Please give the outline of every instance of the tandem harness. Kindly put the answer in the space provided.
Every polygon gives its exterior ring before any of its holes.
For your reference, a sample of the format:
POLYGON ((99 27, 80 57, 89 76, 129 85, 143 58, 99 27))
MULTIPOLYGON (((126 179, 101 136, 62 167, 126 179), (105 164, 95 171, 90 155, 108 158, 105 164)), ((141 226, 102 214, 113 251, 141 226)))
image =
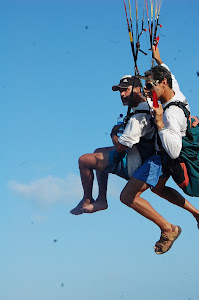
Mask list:
MULTIPOLYGON (((156 131, 154 131, 154 134, 152 138, 150 139, 144 138, 146 137, 141 137, 139 143, 137 144, 136 145, 139 151, 142 161, 142 162, 150 157, 155 154, 155 137, 156 131)), ((123 153, 118 153, 114 163, 115 165, 114 169, 112 173, 115 174, 117 173, 117 169, 120 163, 123 168, 124 168, 123 160, 124 161, 126 161, 128 153, 126 152, 121 152, 123 153)), ((151 114, 149 110, 136 110, 130 114, 130 118, 129 119, 133 116, 139 113, 145 113, 149 115, 149 114, 152 115, 151 114)), ((151 126, 155 126, 154 120, 152 116, 151 117, 150 122, 151 122, 151 126)), ((130 178, 126 176, 125 180, 126 179, 127 180, 130 178)))
POLYGON ((187 109, 185 104, 181 102, 177 101, 176 102, 172 102, 167 105, 164 110, 173 105, 177 106, 182 109, 187 119, 187 125, 186 136, 182 137, 182 148, 179 156, 177 159, 173 159, 169 158, 168 161, 168 171, 171 176, 178 186, 183 190, 186 195, 192 196, 199 197, 199 121, 198 117, 191 117, 190 113, 187 109))

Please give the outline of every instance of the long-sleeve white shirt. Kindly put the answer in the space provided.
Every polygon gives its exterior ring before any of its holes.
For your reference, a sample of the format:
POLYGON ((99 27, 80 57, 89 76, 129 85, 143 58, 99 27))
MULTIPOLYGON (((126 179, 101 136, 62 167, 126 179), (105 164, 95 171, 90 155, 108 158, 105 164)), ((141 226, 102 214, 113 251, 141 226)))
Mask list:
MULTIPOLYGON (((182 109, 177 106, 170 106, 170 107, 166 109, 163 115, 163 122, 166 128, 160 131, 159 130, 159 134, 162 144, 163 147, 169 156, 173 159, 177 158, 179 156, 182 146, 182 137, 186 135, 187 123, 187 119, 182 109)), ((178 83, 174 75, 172 73, 172 88, 175 93, 174 97, 169 101, 163 104, 162 103, 163 109, 171 102, 179 101, 184 103, 186 104, 186 108, 190 111, 189 105, 184 95, 180 90, 178 83)), ((162 64, 162 65, 170 71, 168 67, 164 64, 162 64)))
MULTIPOLYGON (((171 73, 172 79, 172 89, 175 93, 175 94, 179 100, 177 101, 180 101, 186 104, 186 108, 190 111, 189 105, 187 100, 185 96, 181 91, 178 83, 174 75, 171 73)), ((170 70, 168 66, 167 65, 163 63, 163 64, 160 65, 164 67, 171 72, 170 70)))
MULTIPOLYGON (((182 146, 182 137, 186 135, 187 121, 187 119, 182 109, 177 106, 173 105, 166 109, 163 115, 163 122, 166 128, 158 132, 162 143, 162 145, 165 150, 169 156, 173 159, 177 158, 179 156, 182 146)), ((180 101, 180 99, 175 95, 170 101, 163 104, 163 108, 164 108, 171 102, 176 101, 180 101)))
MULTIPOLYGON (((124 145, 128 147, 126 150, 128 154, 127 158, 128 162, 127 161, 128 171, 129 176, 130 178, 137 168, 141 165, 142 161, 140 154, 137 148, 136 144, 138 144, 140 140, 140 138, 144 136, 145 138, 150 139, 153 137, 155 130, 154 126, 152 126, 151 122, 151 118, 150 114, 144 113, 137 113, 130 118, 123 133, 119 138, 119 142, 124 145)), ((149 106, 146 102, 142 102, 133 110, 148 110, 149 112, 149 106)))
MULTIPOLYGON (((119 137, 119 142, 124 145, 130 148, 134 145, 138 143, 139 143, 141 137, 145 136, 146 139, 150 139, 153 137, 154 133, 154 126, 151 126, 151 115, 146 113, 139 113, 134 115, 133 115, 128 122, 123 134, 119 137)), ((137 110, 148 110, 149 112, 149 106, 146 102, 142 102, 134 109, 137 110)))

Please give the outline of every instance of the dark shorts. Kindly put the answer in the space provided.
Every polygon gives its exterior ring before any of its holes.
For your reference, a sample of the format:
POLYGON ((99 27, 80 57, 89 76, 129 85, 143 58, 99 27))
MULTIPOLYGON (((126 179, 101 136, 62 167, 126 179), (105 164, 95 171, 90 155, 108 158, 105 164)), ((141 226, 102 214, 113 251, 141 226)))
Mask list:
POLYGON ((106 173, 110 173, 115 174, 118 176, 127 180, 129 179, 127 167, 127 152, 119 153, 115 150, 113 150, 109 152, 109 164, 105 170, 103 171, 106 173))

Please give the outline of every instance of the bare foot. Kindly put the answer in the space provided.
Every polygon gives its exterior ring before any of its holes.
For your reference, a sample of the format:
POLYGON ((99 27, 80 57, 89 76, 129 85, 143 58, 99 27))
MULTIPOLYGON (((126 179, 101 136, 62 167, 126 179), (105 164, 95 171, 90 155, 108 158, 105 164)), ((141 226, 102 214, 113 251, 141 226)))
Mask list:
POLYGON ((156 243, 154 249, 156 254, 163 254, 169 250, 172 246, 174 242, 179 236, 181 233, 181 228, 178 226, 171 225, 172 227, 171 233, 167 234, 169 233, 162 232, 160 238, 161 239, 157 242, 156 243))
POLYGON ((91 199, 86 199, 85 201, 84 197, 75 208, 70 211, 70 213, 74 215, 78 215, 83 214, 83 210, 81 209, 83 209, 87 206, 94 202, 94 200, 93 199, 89 200, 91 199))
POLYGON ((93 213, 99 211, 104 210, 108 208, 107 202, 102 202, 95 200, 97 201, 95 201, 92 203, 88 205, 84 208, 82 209, 83 213, 93 213))

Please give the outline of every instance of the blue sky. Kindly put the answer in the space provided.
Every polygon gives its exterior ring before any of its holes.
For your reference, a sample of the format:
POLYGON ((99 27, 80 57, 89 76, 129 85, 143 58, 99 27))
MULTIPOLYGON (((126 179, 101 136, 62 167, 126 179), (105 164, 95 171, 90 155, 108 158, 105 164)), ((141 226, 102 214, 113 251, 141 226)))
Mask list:
MULTIPOLYGON (((82 1, 56 0, 0 0, 0 88, 1 106, 0 129, 1 151, 0 170, 0 186, 1 210, 0 214, 1 246, 0 298, 4 300, 61 300, 65 299, 76 300, 111 300, 154 300, 159 299, 194 300, 198 299, 198 266, 199 234, 195 221, 191 215, 179 208, 173 206, 149 191, 145 192, 145 197, 169 222, 182 226, 182 234, 172 249, 167 254, 160 256, 154 254, 153 247, 159 236, 159 229, 148 221, 120 203, 119 194, 126 182, 112 175, 109 182, 108 195, 109 208, 105 211, 90 215, 73 216, 68 212, 81 200, 82 192, 78 170, 78 157, 84 153, 92 152, 99 147, 112 145, 109 134, 119 114, 127 111, 121 105, 119 95, 111 90, 112 85, 116 84, 123 75, 134 73, 132 56, 129 41, 123 4, 123 0, 88 0, 82 1)), ((191 106, 192 114, 196 114, 199 110, 197 87, 199 83, 199 78, 196 73, 199 69, 198 50, 199 42, 197 33, 199 4, 197 0, 183 1, 164 0, 161 10, 160 21, 162 25, 159 47, 162 59, 170 68, 176 77, 191 106)), ((140 54, 138 64, 141 73, 150 68, 150 57, 140 54)), ((140 42, 143 50, 147 50, 146 36, 142 35, 140 42)), ((199 208, 198 199, 187 197, 190 202, 199 208)), ((143 1, 138 0, 140 15, 142 9, 143 1)), ((131 13, 135 16, 133 0, 131 13)), ((171 179, 168 185, 176 187, 171 179)))

